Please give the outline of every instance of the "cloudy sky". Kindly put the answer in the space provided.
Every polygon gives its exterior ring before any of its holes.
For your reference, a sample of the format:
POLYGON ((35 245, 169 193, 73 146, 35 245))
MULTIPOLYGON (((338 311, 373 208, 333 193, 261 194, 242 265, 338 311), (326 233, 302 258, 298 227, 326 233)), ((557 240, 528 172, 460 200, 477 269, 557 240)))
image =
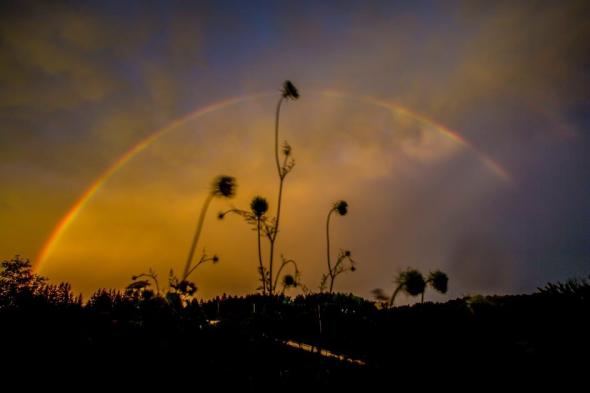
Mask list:
POLYGON ((123 287, 133 275, 154 268, 165 282, 169 269, 181 270, 210 181, 219 173, 236 176, 239 186, 234 200, 212 202, 198 250, 220 255, 220 264, 200 266, 193 277, 202 296, 253 292, 257 286, 256 234, 236 216, 218 222, 216 212, 231 207, 246 207, 255 194, 267 197, 274 212, 277 188, 273 151, 274 111, 283 80, 290 79, 300 90, 301 98, 282 107, 281 138, 290 142, 297 165, 286 181, 278 253, 298 261, 304 283, 314 290, 327 269, 324 236, 326 215, 335 200, 349 201, 349 215, 332 220, 333 253, 350 248, 359 270, 337 279, 336 289, 369 297, 373 287, 391 291, 394 274, 411 265, 424 271, 442 269, 450 275, 450 295, 530 292, 547 282, 590 274, 590 71, 590 7, 586 1, 488 2, 263 1, 159 2, 24 2, 2 2, 0 9, 0 258, 7 259, 18 254, 36 261, 40 272, 55 281, 67 280, 86 294, 99 287, 123 287), (166 131, 111 172, 52 242, 42 261, 38 257, 58 225, 85 192, 131 149, 160 130, 166 131))

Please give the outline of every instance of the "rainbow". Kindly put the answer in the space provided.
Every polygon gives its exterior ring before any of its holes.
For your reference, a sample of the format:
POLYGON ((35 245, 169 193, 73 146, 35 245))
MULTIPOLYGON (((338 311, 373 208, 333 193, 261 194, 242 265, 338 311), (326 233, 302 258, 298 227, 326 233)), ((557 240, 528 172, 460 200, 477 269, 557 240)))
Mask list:
MULTIPOLYGON (((134 145, 104 171, 81 195, 56 225, 37 255, 33 268, 38 271, 43 263, 53 251, 64 233, 96 193, 108 180, 112 176, 132 159, 165 134, 172 130, 204 115, 242 103, 270 96, 276 93, 260 93, 232 98, 217 102, 191 112, 152 133, 134 145)), ((470 144, 458 133, 436 122, 421 114, 396 103, 367 96, 358 96, 330 90, 311 92, 326 97, 333 97, 343 99, 352 99, 382 107, 394 113, 414 120, 431 127, 460 145, 473 151, 484 164, 494 173, 506 182, 511 183, 511 178, 503 167, 470 144)))
POLYGON ((436 122, 422 114, 411 110, 397 103, 389 101, 383 100, 368 96, 357 96, 335 91, 328 91, 319 92, 323 96, 355 100, 379 106, 390 111, 395 114, 409 118, 432 128, 436 130, 452 140, 459 145, 471 150, 485 166, 502 179, 508 183, 512 183, 512 179, 506 170, 499 164, 471 144, 458 133, 441 124, 436 122))
POLYGON ((96 193, 105 183, 109 178, 125 165, 134 157, 143 151, 154 142, 173 129, 181 126, 190 121, 210 113, 241 103, 261 98, 266 96, 270 96, 273 93, 261 93, 239 97, 235 97, 214 103, 189 113, 158 130, 152 133, 129 149, 103 172, 83 193, 70 208, 57 224, 40 250, 34 262, 34 270, 37 272, 42 264, 52 252, 55 246, 63 234, 83 209, 96 193))

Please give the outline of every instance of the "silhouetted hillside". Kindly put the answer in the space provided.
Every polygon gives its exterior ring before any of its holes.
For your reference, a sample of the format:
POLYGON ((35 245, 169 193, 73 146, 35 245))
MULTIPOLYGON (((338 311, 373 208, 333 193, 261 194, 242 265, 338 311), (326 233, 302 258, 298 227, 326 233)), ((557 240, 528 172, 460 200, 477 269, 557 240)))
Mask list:
POLYGON ((203 302, 171 296, 157 296, 150 291, 136 292, 99 290, 85 303, 65 284, 51 286, 30 271, 30 265, 24 263, 17 267, 5 265, 0 278, 0 333, 5 371, 40 362, 47 368, 81 369, 107 378, 123 376, 132 379, 140 375, 158 380, 181 376, 180 382, 200 380, 202 384, 233 385, 248 388, 267 385, 288 387, 331 386, 351 387, 386 381, 394 375, 443 375, 448 380, 460 380, 466 375, 490 378, 494 380, 535 375, 536 379, 555 376, 558 371, 583 364, 590 348, 590 285, 585 281, 551 284, 531 295, 474 297, 452 300, 441 304, 429 303, 382 309, 376 303, 351 295, 322 293, 296 297, 252 295, 243 297, 222 297, 203 302))

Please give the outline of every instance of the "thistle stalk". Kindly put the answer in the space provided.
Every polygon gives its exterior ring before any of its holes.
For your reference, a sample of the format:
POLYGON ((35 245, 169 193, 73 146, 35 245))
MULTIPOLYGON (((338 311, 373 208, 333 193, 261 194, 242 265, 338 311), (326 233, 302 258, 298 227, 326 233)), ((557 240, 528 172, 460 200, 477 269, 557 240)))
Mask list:
POLYGON ((274 144, 275 162, 279 179, 279 186, 274 229, 269 239, 270 244, 269 261, 268 293, 272 296, 276 287, 273 283, 273 277, 274 254, 277 237, 279 232, 283 190, 285 177, 293 166, 289 167, 287 160, 290 153, 290 147, 284 150, 285 158, 281 166, 279 151, 279 132, 280 112, 282 104, 285 99, 290 99, 294 100, 299 97, 299 93, 293 84, 289 81, 284 81, 281 98, 278 100, 275 115, 275 139, 274 144))
POLYGON ((214 197, 230 198, 234 196, 236 185, 235 178, 228 176, 218 176, 213 182, 209 193, 201 209, 196 229, 193 238, 187 259, 185 264, 181 281, 185 281, 195 268, 191 269, 191 267, 194 256, 203 227, 205 216, 210 204, 214 197))
POLYGON ((195 233, 192 242, 184 269, 181 282, 182 281, 186 280, 191 272, 191 265, 201 232, 203 227, 204 221, 205 216, 209 206, 214 196, 213 194, 209 194, 206 199, 201 210, 195 233))

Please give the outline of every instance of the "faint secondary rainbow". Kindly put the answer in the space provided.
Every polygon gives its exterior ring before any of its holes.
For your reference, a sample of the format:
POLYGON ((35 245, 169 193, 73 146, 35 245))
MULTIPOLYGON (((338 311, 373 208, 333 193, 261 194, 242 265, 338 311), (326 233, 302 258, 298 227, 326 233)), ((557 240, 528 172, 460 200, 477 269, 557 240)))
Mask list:
MULTIPOLYGON (((37 255, 34 267, 37 271, 51 253, 64 233, 93 196, 105 183, 108 179, 132 159, 165 134, 174 129, 190 121, 210 113, 227 108, 234 105, 270 96, 276 93, 259 93, 240 97, 236 97, 214 103, 194 111, 157 130, 133 146, 112 164, 90 185, 70 208, 57 224, 37 255)), ((505 181, 511 183, 511 178, 503 167, 470 144, 458 133, 440 124, 417 112, 411 110, 399 104, 388 101, 367 96, 359 96, 330 90, 312 92, 322 96, 361 101, 388 109, 393 113, 404 116, 422 123, 436 130, 460 145, 473 151, 484 164, 495 174, 505 181)))
POLYGON ((57 224, 39 252, 34 264, 34 269, 38 270, 42 264, 51 253, 61 237, 87 203, 108 179, 134 157, 143 151, 154 142, 173 129, 202 116, 237 104, 271 95, 272 93, 259 93, 240 97, 236 97, 217 102, 191 112, 154 132, 133 146, 112 164, 90 185, 70 208, 57 224))

